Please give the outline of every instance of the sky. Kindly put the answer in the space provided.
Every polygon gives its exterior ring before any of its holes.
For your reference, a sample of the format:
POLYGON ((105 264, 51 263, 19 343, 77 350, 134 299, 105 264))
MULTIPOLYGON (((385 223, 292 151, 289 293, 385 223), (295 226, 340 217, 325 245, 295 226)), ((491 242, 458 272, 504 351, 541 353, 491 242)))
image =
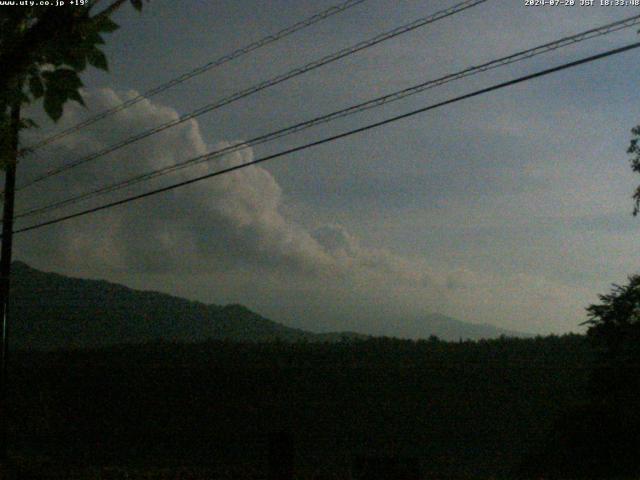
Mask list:
MULTIPOLYGON (((208 303, 240 303, 278 322, 315 331, 353 330, 367 333, 418 337, 430 334, 421 319, 432 313, 534 334, 581 332, 587 306, 638 270, 637 244, 639 220, 632 216, 632 194, 640 179, 629 168, 630 129, 639 121, 637 50, 450 105, 367 132, 120 207, 15 236, 15 257, 41 269, 84 278, 101 278, 142 289, 160 291, 208 303)), ((176 162, 430 79, 640 13, 640 6, 525 6, 524 0, 490 0, 475 7, 310 72, 185 123, 18 193, 16 209, 21 211, 176 162)), ((122 28, 107 38, 108 73, 90 70, 83 74, 86 108, 70 103, 57 125, 45 118, 38 103, 28 112, 42 127, 23 134, 26 145, 335 4, 337 0, 150 1, 139 15, 128 5, 114 17, 122 28)), ((18 184, 54 166, 73 160, 267 79, 456 3, 444 0, 369 0, 340 14, 189 81, 52 144, 18 164, 18 184)), ((405 100, 213 161, 93 201, 18 222, 19 227, 267 155, 487 86, 638 40, 637 26, 433 89, 405 100)))

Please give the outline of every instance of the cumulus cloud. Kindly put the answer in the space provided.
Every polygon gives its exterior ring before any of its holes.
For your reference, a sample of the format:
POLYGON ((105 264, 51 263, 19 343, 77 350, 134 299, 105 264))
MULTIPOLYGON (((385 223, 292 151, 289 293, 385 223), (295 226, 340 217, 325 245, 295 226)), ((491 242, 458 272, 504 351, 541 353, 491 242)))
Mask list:
MULTIPOLYGON (((18 257, 33 263, 37 267, 90 276, 100 276, 148 288, 160 288, 205 301, 239 301, 296 326, 318 329, 357 329, 374 333, 394 334, 403 318, 412 321, 429 312, 443 312, 466 320, 487 321, 511 328, 523 328, 523 317, 538 330, 543 329, 548 315, 566 314, 573 321, 576 317, 575 293, 560 285, 551 285, 543 278, 524 275, 496 278, 465 270, 435 269, 420 258, 409 258, 384 249, 367 247, 341 224, 321 224, 310 230, 283 215, 284 195, 278 181, 266 168, 254 166, 123 206, 26 234, 17 240, 18 257)), ((222 139, 215 145, 206 145, 197 122, 193 120, 38 185, 28 197, 21 197, 18 209, 41 204, 137 174, 173 164, 230 144, 222 139)), ((108 146, 129 134, 177 119, 178 113, 173 109, 145 100, 132 108, 63 139, 50 156, 52 166, 108 146)), ((213 162, 200 164, 118 195, 189 178, 253 160, 253 151, 246 149, 213 162)), ((90 111, 101 111, 136 95, 136 91, 120 95, 109 89, 86 93, 90 111)), ((21 166, 21 175, 28 179, 43 167, 34 161, 21 166)), ((84 114, 79 107, 71 106, 64 122, 74 124, 84 114)), ((417 325, 409 335, 427 335, 417 325)))

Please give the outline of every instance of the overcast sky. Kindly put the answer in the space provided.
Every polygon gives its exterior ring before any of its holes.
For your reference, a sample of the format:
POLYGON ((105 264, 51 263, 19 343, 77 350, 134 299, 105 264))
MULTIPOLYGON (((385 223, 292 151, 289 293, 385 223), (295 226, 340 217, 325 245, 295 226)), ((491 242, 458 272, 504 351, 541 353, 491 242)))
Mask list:
MULTIPOLYGON (((631 171, 626 151, 632 126, 640 122, 638 51, 633 51, 400 121, 388 126, 121 207, 16 236, 15 257, 41 269, 90 278, 103 278, 137 288, 157 290, 209 303, 241 303, 274 320, 313 331, 352 330, 378 334, 426 335, 419 318, 434 312, 511 329, 542 334, 580 331, 586 306, 637 270, 638 220, 632 217, 632 193, 639 180, 631 171)), ((18 194, 18 211, 185 159, 402 88, 640 12, 639 7, 526 7, 523 0, 493 0, 306 74, 126 148, 18 194)), ((25 143, 55 131, 326 8, 338 0, 185 0, 154 0, 138 15, 129 5, 116 15, 122 28, 107 39, 110 73, 89 71, 83 76, 88 109, 69 104, 58 126, 42 118, 40 131, 25 134, 25 143)), ((335 51, 456 3, 443 0, 370 0, 281 41, 214 70, 53 144, 19 164, 19 181, 70 160, 335 51)), ((56 213, 68 212, 255 158, 563 62, 637 41, 637 27, 450 84, 384 107, 252 149, 56 213)))

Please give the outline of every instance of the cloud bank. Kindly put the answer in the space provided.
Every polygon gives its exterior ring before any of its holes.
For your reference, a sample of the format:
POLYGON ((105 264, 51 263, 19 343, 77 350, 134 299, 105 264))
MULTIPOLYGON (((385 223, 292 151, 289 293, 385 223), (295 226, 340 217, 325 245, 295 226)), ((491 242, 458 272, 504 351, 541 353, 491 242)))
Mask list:
MULTIPOLYGON (((16 238, 16 256, 40 268, 84 276, 105 278, 141 288, 158 289, 207 302, 240 302, 289 325, 320 331, 352 329, 375 334, 426 336, 430 333, 419 321, 426 313, 439 312, 465 320, 492 323, 502 327, 542 333, 550 331, 549 324, 562 325, 566 330, 574 329, 583 316, 584 306, 575 301, 587 293, 551 282, 540 276, 523 274, 497 276, 458 267, 428 265, 423 259, 401 255, 388 249, 371 247, 339 223, 319 223, 313 228, 304 227, 285 215, 286 193, 266 167, 254 166, 109 210, 24 234, 16 238)), ((216 145, 207 145, 195 119, 38 185, 20 195, 17 210, 39 205, 137 174, 173 164, 235 142, 220 140, 216 145)), ((58 165, 114 143, 117 139, 178 118, 177 111, 148 100, 68 137, 46 152, 47 165, 58 165)), ((118 193, 113 199, 253 160, 251 148, 118 193)), ((136 95, 136 91, 122 94, 106 89, 85 93, 89 111, 101 111, 136 95)), ((34 156, 20 165, 20 178, 28 178, 47 168, 34 156)), ((67 107, 62 128, 78 121, 86 112, 74 105, 67 107)), ((56 213, 76 211, 80 205, 56 213)))

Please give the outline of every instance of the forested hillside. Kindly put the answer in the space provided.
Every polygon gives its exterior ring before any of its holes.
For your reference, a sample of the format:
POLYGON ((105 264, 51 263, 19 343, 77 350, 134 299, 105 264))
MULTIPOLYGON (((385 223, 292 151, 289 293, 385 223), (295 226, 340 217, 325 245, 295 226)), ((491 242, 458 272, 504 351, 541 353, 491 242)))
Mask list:
MULTIPOLYGON (((127 343, 139 343, 160 341, 199 342, 211 339, 256 342, 280 340, 322 342, 366 337, 363 333, 345 332, 318 333, 290 327, 264 317, 241 305, 235 304, 225 306, 201 303, 157 292, 136 290, 125 286, 101 280, 86 280, 37 270, 21 262, 15 262, 13 268, 11 312, 12 345, 25 349, 48 350, 63 348, 92 348, 127 343)), ((433 334, 446 339, 466 339, 495 338, 501 335, 520 335, 491 325, 466 323, 440 314, 426 314, 415 322, 420 322, 425 338, 433 334)))
POLYGON ((12 343, 19 348, 45 350, 64 348, 91 348, 126 343, 139 343, 157 341, 195 342, 210 339, 222 339, 259 342, 272 340, 295 341, 299 340, 322 341, 358 336, 352 333, 316 334, 285 326, 265 318, 241 305, 208 305, 157 292, 136 290, 105 281, 77 279, 53 273, 38 271, 21 262, 15 262, 12 284, 12 343))

